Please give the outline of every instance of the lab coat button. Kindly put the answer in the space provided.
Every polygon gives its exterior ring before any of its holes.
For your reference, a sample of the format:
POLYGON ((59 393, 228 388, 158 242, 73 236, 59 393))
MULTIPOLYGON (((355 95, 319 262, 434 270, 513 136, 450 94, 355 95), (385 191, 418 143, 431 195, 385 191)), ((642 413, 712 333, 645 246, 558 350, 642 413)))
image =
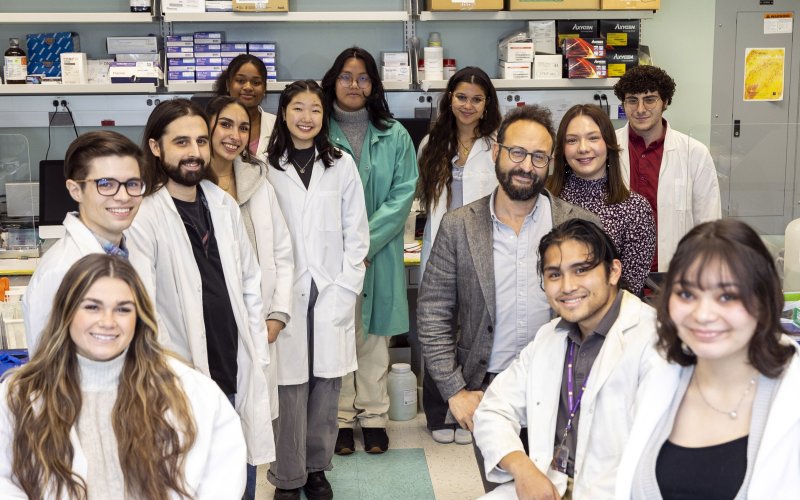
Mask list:
POLYGON ((490 324, 487 329, 489 333, 493 332, 493 328, 490 324))
POLYGON ((363 297, 366 298, 367 298, 368 294, 367 296, 367 293, 363 293, 363 297))
POLYGON ((486 366, 487 364, 487 360, 483 359, 482 359, 478 361, 481 366, 486 366))

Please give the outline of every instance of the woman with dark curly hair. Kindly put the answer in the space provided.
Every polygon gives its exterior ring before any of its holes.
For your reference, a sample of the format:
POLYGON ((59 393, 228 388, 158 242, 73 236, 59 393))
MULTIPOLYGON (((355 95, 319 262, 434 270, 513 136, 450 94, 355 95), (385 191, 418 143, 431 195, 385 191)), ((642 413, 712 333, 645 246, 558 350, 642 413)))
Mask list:
POLYGON ((77 261, 66 274, 54 298, 52 311, 36 353, 28 364, 10 372, 0 387, 0 496, 7 498, 56 499, 101 499, 144 498, 161 500, 183 498, 212 499, 241 497, 245 487, 246 447, 239 417, 216 384, 163 350, 159 343, 154 308, 135 270, 125 259, 104 254, 91 254, 77 261))
POLYGON ((785 335, 780 320, 784 300, 774 261, 758 234, 742 222, 726 219, 695 226, 681 241, 671 262, 657 309, 659 348, 669 363, 650 372, 645 379, 632 430, 618 475, 617 499, 690 498, 795 498, 800 488, 800 407, 796 403, 800 386, 800 357, 797 344, 785 335))

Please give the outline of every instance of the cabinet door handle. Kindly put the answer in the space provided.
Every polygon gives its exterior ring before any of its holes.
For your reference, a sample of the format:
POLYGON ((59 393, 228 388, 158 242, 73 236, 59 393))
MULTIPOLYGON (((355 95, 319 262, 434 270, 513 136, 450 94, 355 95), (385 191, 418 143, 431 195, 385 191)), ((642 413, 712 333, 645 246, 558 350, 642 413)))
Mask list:
POLYGON ((733 136, 737 138, 740 137, 740 120, 734 120, 733 136))

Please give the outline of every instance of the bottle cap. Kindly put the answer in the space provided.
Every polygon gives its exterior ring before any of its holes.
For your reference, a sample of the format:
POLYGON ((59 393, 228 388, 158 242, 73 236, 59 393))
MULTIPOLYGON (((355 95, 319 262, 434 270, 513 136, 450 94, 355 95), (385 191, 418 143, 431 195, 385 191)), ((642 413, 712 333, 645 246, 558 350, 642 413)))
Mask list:
POLYGON ((10 45, 14 45, 18 46, 19 44, 19 39, 17 38, 10 38, 9 41, 10 45))
POLYGON ((411 371, 411 367, 410 364, 406 363, 396 363, 392 365, 392 371, 396 373, 406 373, 411 371))
POLYGON ((428 42, 428 46, 442 46, 442 42, 440 33, 438 32, 431 32, 429 35, 428 42))

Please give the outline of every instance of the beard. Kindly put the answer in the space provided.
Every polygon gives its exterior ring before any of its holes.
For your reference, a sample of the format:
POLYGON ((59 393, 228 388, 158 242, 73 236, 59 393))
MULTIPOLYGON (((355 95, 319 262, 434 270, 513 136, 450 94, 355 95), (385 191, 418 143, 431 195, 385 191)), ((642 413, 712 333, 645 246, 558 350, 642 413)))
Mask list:
POLYGON ((532 172, 526 172, 516 166, 507 171, 503 171, 499 164, 499 157, 495 164, 495 172, 501 187, 511 200, 518 201, 527 201, 535 197, 543 190, 545 185, 544 179, 532 172), (521 176, 532 180, 532 184, 528 186, 516 186, 513 182, 512 176, 521 176))
POLYGON ((179 184, 189 187, 197 186, 206 177, 208 165, 204 159, 197 157, 184 158, 176 165, 170 165, 162 160, 162 167, 165 173, 170 179, 179 184), (200 169, 196 171, 186 171, 182 169, 182 165, 195 162, 200 165, 200 169))

